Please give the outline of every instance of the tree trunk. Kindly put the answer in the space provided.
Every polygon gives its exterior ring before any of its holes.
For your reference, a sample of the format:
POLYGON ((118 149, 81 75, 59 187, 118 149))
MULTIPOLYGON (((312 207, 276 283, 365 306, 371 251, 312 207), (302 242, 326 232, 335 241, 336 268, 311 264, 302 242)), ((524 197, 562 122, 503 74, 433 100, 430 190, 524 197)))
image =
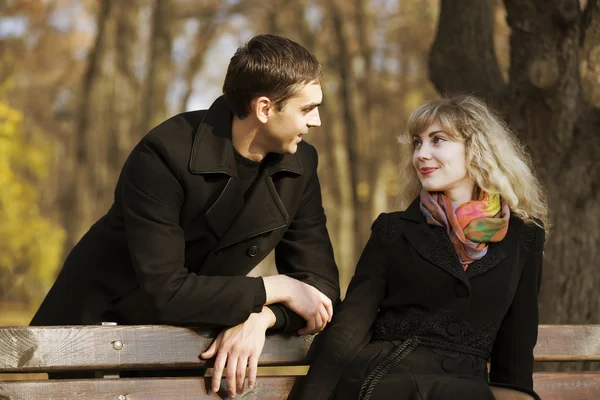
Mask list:
MULTIPOLYGON (((347 286, 353 274, 357 259, 356 249, 357 237, 355 225, 357 219, 355 205, 355 192, 352 180, 352 172, 353 167, 349 153, 349 140, 345 137, 343 120, 340 116, 343 108, 330 93, 337 90, 330 88, 323 88, 324 104, 319 108, 323 126, 315 130, 315 137, 314 142, 320 143, 319 150, 319 174, 323 191, 323 198, 324 206, 327 210, 328 226, 333 244, 337 264, 340 271, 340 284, 343 298, 347 286)), ((324 67, 335 64, 339 61, 329 52, 327 39, 322 31, 316 32, 312 31, 305 17, 305 0, 294 3, 293 13, 296 17, 293 21, 300 43, 304 46, 320 60, 324 67)), ((328 78, 327 82, 335 81, 337 86, 342 83, 338 80, 328 78)))
POLYGON ((168 87, 171 80, 173 67, 171 61, 172 37, 170 24, 173 20, 170 16, 172 9, 166 0, 155 0, 152 12, 152 32, 150 40, 150 51, 149 68, 146 80, 146 88, 144 97, 142 98, 143 106, 143 111, 139 131, 145 133, 166 119, 167 115, 166 100, 168 87))
POLYGON ((351 68, 352 64, 352 59, 346 38, 344 32, 344 23, 343 12, 337 0, 329 0, 328 4, 329 10, 329 17, 331 18, 337 51, 335 58, 332 63, 339 77, 338 84, 338 97, 341 104, 341 114, 343 118, 344 130, 343 135, 346 139, 345 146, 347 150, 350 178, 352 193, 352 200, 354 211, 354 230, 356 234, 354 246, 361 249, 363 245, 361 238, 362 226, 360 217, 364 208, 359 200, 357 191, 359 188, 359 176, 360 160, 358 148, 358 125, 353 103, 353 77, 351 68))
POLYGON ((92 141, 89 134, 90 130, 91 101, 94 83, 99 73, 100 62, 105 39, 106 26, 112 5, 112 0, 102 0, 97 19, 98 31, 95 42, 88 56, 88 64, 83 80, 79 103, 79 110, 74 138, 74 145, 75 155, 71 174, 73 181, 63 203, 64 225, 66 229, 65 253, 69 251, 79 239, 85 226, 89 220, 90 208, 92 201, 90 194, 90 184, 88 162, 90 158, 92 141))
POLYGON ((483 97, 497 107, 501 108, 505 102, 506 90, 494 51, 493 28, 494 30, 493 4, 492 0, 441 0, 441 6, 437 34, 431 49, 429 68, 431 80, 440 92, 453 94, 466 92, 483 97))
MULTIPOLYGON (((600 186, 600 165, 597 160, 600 152, 600 112, 598 99, 600 74, 598 69, 600 54, 600 6, 598 0, 590 0, 582 12, 577 0, 504 0, 511 29, 511 66, 506 100, 497 105, 506 111, 511 126, 524 140, 528 146, 539 174, 548 192, 553 227, 545 248, 545 264, 540 302, 541 323, 600 323, 600 299, 596 294, 600 281, 597 267, 600 238, 596 219, 600 212, 599 190, 600 186), (582 89, 582 79, 587 89, 582 89)), ((502 98, 503 88, 496 84, 469 86, 468 82, 485 82, 496 69, 491 58, 488 38, 492 28, 479 25, 481 20, 489 21, 491 12, 488 0, 474 3, 454 0, 442 0, 438 45, 432 48, 431 63, 436 86, 442 92, 450 88, 472 93, 476 87, 484 88, 478 92, 495 102, 502 98), (435 65, 443 64, 450 67, 444 74, 435 73, 435 65), (473 53, 471 68, 465 63, 466 53, 473 53), (474 26, 478 26, 477 35, 468 36, 474 26), (455 44, 444 43, 444 37, 455 44), (452 53, 453 48, 464 50, 452 53), (454 82, 462 82, 458 88, 454 82)))
POLYGON ((599 322, 600 300, 595 293, 600 281, 600 276, 596 273, 597 249, 600 244, 600 236, 595 218, 589 217, 600 215, 598 189, 600 182, 600 171, 597 160, 600 149, 600 138, 597 133, 600 126, 600 111, 587 101, 582 90, 580 69, 583 61, 582 42, 590 47, 600 47, 600 35, 584 34, 584 16, 594 16, 588 27, 588 33, 599 30, 598 1, 589 1, 587 14, 580 13, 577 1, 537 1, 525 2, 505 1, 509 23, 512 29, 509 117, 512 127, 523 135, 538 166, 538 170, 548 190, 550 204, 555 225, 546 249, 546 270, 541 300, 543 321, 569 323, 599 322))
POLYGON ((368 190, 366 198, 362 199, 363 207, 360 217, 362 220, 360 224, 361 228, 360 237, 363 247, 370 234, 370 226, 381 210, 386 210, 385 201, 387 194, 385 190, 386 178, 383 174, 385 170, 386 158, 382 156, 379 149, 381 136, 380 129, 376 129, 374 118, 374 106, 378 92, 379 82, 374 74, 373 61, 373 46, 372 42, 373 32, 373 19, 366 1, 362 0, 355 0, 355 14, 358 49, 360 55, 362 70, 359 76, 357 84, 359 91, 359 108, 364 115, 360 129, 361 148, 365 151, 361 154, 362 162, 362 181, 366 182, 368 190))

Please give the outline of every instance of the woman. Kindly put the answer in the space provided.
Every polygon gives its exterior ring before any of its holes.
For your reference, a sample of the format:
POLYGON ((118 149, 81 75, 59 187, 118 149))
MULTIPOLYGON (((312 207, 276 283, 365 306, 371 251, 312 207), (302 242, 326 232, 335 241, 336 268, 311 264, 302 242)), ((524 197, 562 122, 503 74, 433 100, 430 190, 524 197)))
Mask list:
POLYGON ((396 399, 495 399, 493 387, 510 388, 498 390, 517 395, 509 398, 539 398, 532 390, 533 350, 537 339, 538 319, 537 297, 540 286, 542 255, 548 216, 545 193, 533 173, 530 158, 504 123, 481 101, 471 96, 460 96, 428 102, 413 112, 408 121, 408 132, 401 137, 406 153, 399 182, 403 185, 400 205, 404 207, 414 199, 405 211, 380 215, 373 224, 372 233, 358 264, 344 301, 335 312, 330 327, 316 339, 313 349, 316 353, 307 377, 292 390, 291 399, 396 399))

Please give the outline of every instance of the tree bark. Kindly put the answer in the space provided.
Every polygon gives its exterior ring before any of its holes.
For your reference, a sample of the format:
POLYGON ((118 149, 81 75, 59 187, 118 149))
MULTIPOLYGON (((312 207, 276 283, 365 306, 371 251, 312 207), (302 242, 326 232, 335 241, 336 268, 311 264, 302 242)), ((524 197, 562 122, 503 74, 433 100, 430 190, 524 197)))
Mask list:
POLYGON ((215 6, 212 13, 204 18, 198 18, 200 23, 200 27, 193 44, 193 55, 188 65, 184 74, 184 79, 186 83, 186 90, 181 100, 178 108, 179 112, 183 112, 187 110, 187 103, 188 103, 194 88, 194 80, 203 67, 207 52, 217 34, 219 25, 214 20, 217 13, 217 7, 215 6))
POLYGON ((146 89, 145 94, 142 100, 144 106, 141 119, 139 132, 145 133, 166 119, 166 101, 167 91, 172 75, 173 68, 171 61, 172 36, 170 25, 172 21, 170 17, 171 12, 171 8, 166 0, 155 0, 152 12, 152 32, 150 40, 150 51, 149 68, 145 85, 146 89))
POLYGON ((598 0, 590 0, 585 10, 581 11, 577 0, 505 0, 508 22, 511 28, 511 66, 507 93, 497 80, 482 84, 496 75, 495 60, 491 58, 491 42, 481 38, 490 36, 491 27, 482 26, 480 20, 489 21, 489 1, 466 4, 463 0, 442 0, 438 39, 432 49, 431 58, 432 75, 439 91, 454 87, 472 93, 476 87, 488 99, 506 111, 510 124, 528 145, 538 172, 548 192, 553 228, 545 249, 545 267, 540 298, 541 323, 600 323, 600 299, 596 294, 600 276, 596 271, 600 238, 596 219, 600 212, 599 192, 600 184, 600 165, 597 160, 600 152, 600 112, 595 93, 600 75, 591 61, 600 57, 600 8, 598 0), (457 52, 453 53, 443 38, 454 41, 457 52), (443 75, 435 70, 442 64, 449 67, 443 75), (590 89, 587 85, 593 79, 597 85, 590 89), (466 57, 470 57, 471 68, 467 68, 466 57), (582 81, 586 82, 586 89, 582 89, 582 81))
POLYGON ((387 152, 379 153, 379 149, 381 136, 380 129, 375 129, 374 110, 375 99, 378 94, 379 81, 375 77, 373 65, 373 55, 374 51, 372 42, 373 32, 372 28, 373 22, 366 0, 355 0, 355 22, 357 35, 358 49, 361 58, 362 72, 359 76, 357 84, 359 91, 359 108, 364 115, 363 122, 360 126, 360 146, 365 150, 361 156, 362 160, 363 181, 368 185, 367 198, 362 200, 363 206, 360 216, 362 220, 360 224, 361 228, 361 243, 366 243, 370 233, 370 226, 381 210, 386 208, 381 208, 386 197, 385 186, 386 177, 381 173, 386 170, 383 166, 386 162, 387 152))
POLYGON ((346 142, 345 146, 347 150, 350 179, 352 191, 352 203, 355 211, 353 228, 356 233, 354 248, 363 248, 363 243, 361 237, 362 228, 360 216, 363 208, 359 200, 357 191, 359 183, 359 176, 358 171, 360 161, 358 149, 357 128, 357 121, 353 104, 353 78, 351 69, 352 59, 346 38, 344 32, 344 22, 342 10, 337 0, 329 0, 328 5, 337 50, 335 58, 332 62, 339 78, 338 89, 339 93, 338 97, 341 104, 341 114, 343 117, 344 135, 346 138, 346 142))
POLYGON ((494 23, 493 4, 492 0, 480 0, 476 1, 466 0, 441 0, 441 6, 437 33, 431 49, 429 64, 430 79, 441 93, 449 93, 453 94, 468 93, 483 97, 500 109, 505 104, 506 90, 494 51, 493 31, 494 23))
POLYGON ((88 63, 81 87, 79 109, 74 138, 74 144, 75 154, 71 176, 73 180, 63 202, 64 225, 66 230, 65 253, 69 251, 78 241, 89 218, 89 212, 91 203, 88 161, 90 158, 92 141, 90 137, 90 128, 91 102, 94 83, 97 78, 105 39, 106 26, 112 5, 112 0, 102 0, 97 18, 98 32, 93 47, 88 56, 88 63))
MULTIPOLYGON (((339 91, 338 86, 323 87, 323 105, 319 108, 323 126, 315 130, 315 137, 314 141, 320 143, 319 152, 320 156, 319 171, 323 193, 324 206, 327 210, 328 224, 334 247, 336 260, 340 273, 340 285, 344 296, 346 288, 353 274, 357 259, 356 248, 357 237, 355 225, 357 212, 355 208, 355 192, 351 177, 353 167, 349 153, 349 142, 344 133, 345 126, 341 117, 343 107, 332 93, 339 91)), ((336 55, 332 55, 327 46, 330 42, 323 31, 312 31, 305 17, 306 0, 294 2, 293 14, 296 16, 293 27, 297 33, 300 43, 319 59, 326 69, 328 65, 334 65, 338 62, 336 55)), ((340 85, 340 80, 328 78, 326 82, 335 82, 340 85)), ((325 9, 324 13, 328 14, 331 9, 325 9)))

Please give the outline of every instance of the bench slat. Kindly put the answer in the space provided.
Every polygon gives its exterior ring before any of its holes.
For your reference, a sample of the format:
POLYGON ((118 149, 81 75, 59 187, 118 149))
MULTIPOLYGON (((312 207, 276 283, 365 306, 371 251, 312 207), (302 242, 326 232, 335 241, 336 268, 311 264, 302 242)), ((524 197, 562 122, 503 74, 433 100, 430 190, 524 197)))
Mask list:
MULTIPOLYGON (((87 369, 92 370, 117 370, 155 368, 202 368, 207 363, 199 358, 199 354, 208 347, 216 331, 167 326, 74 326, 69 327, 0 327, 0 372, 46 372, 87 369), (115 350, 114 343, 117 339, 123 343, 122 350, 115 350)), ((534 351, 536 361, 551 361, 600 360, 600 325, 541 325, 539 329, 538 343, 534 351)), ((306 355, 312 341, 312 336, 299 337, 295 335, 272 335, 267 338, 259 365, 306 365, 306 355)))
MULTIPOLYGON (((0 372, 45 372, 87 369, 94 370, 116 370, 152 368, 200 368, 207 363, 198 357, 211 344, 215 331, 189 329, 180 327, 164 326, 73 326, 69 327, 0 327, 0 372), (121 341, 123 347, 119 350, 115 350, 115 341, 121 341)), ((313 336, 281 335, 268 335, 259 365, 293 365, 306 364, 305 358, 313 336)))
POLYGON ((534 388, 543 400, 596 400, 600 399, 600 371, 590 371, 586 372, 542 372, 534 374, 534 388))
MULTIPOLYGON (((204 378, 123 378, 119 379, 54 380, 0 382, 0 398, 6 397, 11 400, 44 400, 68 398, 73 399, 119 399, 120 394, 127 400, 191 399, 206 400, 216 398, 206 394, 205 383, 209 384, 209 380, 204 378)), ((600 371, 593 372, 563 373, 534 373, 534 388, 543 400, 600 400, 600 371)), ((235 398, 246 400, 284 400, 291 389, 295 377, 283 377, 258 377, 257 386, 252 390, 248 390, 235 398)), ((224 380, 219 394, 226 398, 224 380)))
POLYGON ((534 351, 536 361, 579 361, 583 360, 596 361, 600 360, 600 325, 540 325, 537 344, 534 351))
MULTIPOLYGON (((117 400, 121 395, 127 400, 192 400, 214 400, 217 396, 206 394, 205 378, 146 378, 126 379, 113 379, 63 380, 13 382, 0 382, 0 399, 6 396, 11 400, 47 400, 54 399, 117 400)), ((258 378, 256 388, 250 390, 246 389, 242 395, 237 395, 235 399, 246 400, 281 400, 286 398, 293 384, 294 377, 271 377, 269 378, 258 378)), ((225 385, 223 381, 219 394, 219 398, 227 398, 225 385)), ((208 380, 206 385, 211 385, 208 380)))

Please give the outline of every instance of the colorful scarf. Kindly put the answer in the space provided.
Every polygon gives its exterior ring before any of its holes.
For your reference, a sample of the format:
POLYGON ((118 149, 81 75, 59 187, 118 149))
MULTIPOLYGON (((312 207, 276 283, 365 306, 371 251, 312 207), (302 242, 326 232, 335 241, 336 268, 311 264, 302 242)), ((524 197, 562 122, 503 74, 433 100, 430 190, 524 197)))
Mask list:
POLYGON ((487 252, 489 242, 499 242, 504 238, 507 232, 510 215, 510 209, 506 201, 502 200, 498 194, 490 195, 484 192, 479 199, 464 203, 457 207, 452 202, 450 198, 439 192, 430 193, 425 190, 421 190, 420 197, 420 209, 429 224, 445 228, 465 270, 471 262, 482 258, 487 252))

